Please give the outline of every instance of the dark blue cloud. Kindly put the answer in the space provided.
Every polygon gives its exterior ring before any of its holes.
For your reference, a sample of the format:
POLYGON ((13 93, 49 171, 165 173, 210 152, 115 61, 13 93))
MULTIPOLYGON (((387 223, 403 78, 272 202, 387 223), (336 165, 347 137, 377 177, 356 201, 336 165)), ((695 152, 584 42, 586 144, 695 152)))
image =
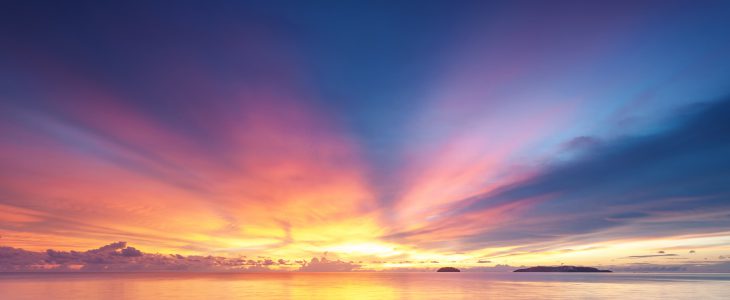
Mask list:
POLYGON ((576 239, 598 240, 636 236, 660 236, 723 231, 730 227, 730 132, 730 98, 714 102, 695 105, 671 116, 669 129, 660 133, 638 136, 627 136, 593 146, 591 150, 570 161, 546 165, 540 174, 527 180, 503 187, 492 193, 466 200, 473 203, 454 212, 452 216, 487 209, 500 204, 534 198, 545 198, 527 212, 504 223, 498 228, 465 238, 468 247, 480 248, 486 245, 500 245, 576 239), (601 232, 611 228, 612 232, 601 232))

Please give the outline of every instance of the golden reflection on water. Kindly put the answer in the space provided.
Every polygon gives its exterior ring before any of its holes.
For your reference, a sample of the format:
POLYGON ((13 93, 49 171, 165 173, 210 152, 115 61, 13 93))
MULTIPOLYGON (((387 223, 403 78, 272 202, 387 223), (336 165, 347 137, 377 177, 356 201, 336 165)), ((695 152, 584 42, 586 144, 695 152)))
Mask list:
POLYGON ((212 274, 168 273, 164 274, 0 274, 0 299, 6 300, 25 299, 31 300, 46 299, 68 300, 73 299, 139 299, 143 300, 174 299, 374 299, 381 300, 402 299, 730 299, 730 275, 590 274, 519 274, 447 273, 272 273, 250 274, 212 274))

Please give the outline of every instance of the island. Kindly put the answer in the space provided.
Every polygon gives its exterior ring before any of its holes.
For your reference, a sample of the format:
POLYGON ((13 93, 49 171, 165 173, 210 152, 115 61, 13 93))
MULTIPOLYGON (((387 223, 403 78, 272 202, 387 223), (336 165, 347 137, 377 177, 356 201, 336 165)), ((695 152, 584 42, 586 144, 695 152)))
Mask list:
POLYGON ((452 267, 442 267, 437 270, 437 272, 460 272, 460 270, 456 268, 452 267))
POLYGON ((590 267, 568 266, 536 266, 538 267, 533 267, 522 269, 518 269, 513 272, 587 272, 600 273, 613 272, 609 270, 601 270, 596 268, 590 267))

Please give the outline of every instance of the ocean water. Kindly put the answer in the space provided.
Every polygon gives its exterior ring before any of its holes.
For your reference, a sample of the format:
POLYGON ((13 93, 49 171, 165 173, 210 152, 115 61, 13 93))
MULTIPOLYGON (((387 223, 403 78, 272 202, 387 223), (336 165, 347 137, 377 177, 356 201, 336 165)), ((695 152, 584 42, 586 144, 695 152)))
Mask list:
POLYGON ((606 274, 532 273, 249 273, 245 274, 209 273, 0 273, 0 299, 5 300, 27 299, 31 300, 48 299, 66 300, 97 299, 111 300, 116 299, 294 299, 375 299, 379 300, 396 299, 694 299, 730 299, 730 274, 650 274, 610 273, 606 274))

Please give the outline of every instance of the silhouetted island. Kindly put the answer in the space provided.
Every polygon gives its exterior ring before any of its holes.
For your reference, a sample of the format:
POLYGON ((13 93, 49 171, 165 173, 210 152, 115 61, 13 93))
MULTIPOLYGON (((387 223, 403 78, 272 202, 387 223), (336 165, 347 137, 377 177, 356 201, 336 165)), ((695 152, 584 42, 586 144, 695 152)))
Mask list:
POLYGON ((514 272, 613 272, 609 270, 600 270, 596 268, 590 267, 565 266, 556 266, 552 267, 548 266, 536 266, 538 267, 533 267, 522 269, 515 270, 514 272))
POLYGON ((456 268, 452 267, 442 267, 437 270, 437 272, 460 272, 460 270, 456 268))

